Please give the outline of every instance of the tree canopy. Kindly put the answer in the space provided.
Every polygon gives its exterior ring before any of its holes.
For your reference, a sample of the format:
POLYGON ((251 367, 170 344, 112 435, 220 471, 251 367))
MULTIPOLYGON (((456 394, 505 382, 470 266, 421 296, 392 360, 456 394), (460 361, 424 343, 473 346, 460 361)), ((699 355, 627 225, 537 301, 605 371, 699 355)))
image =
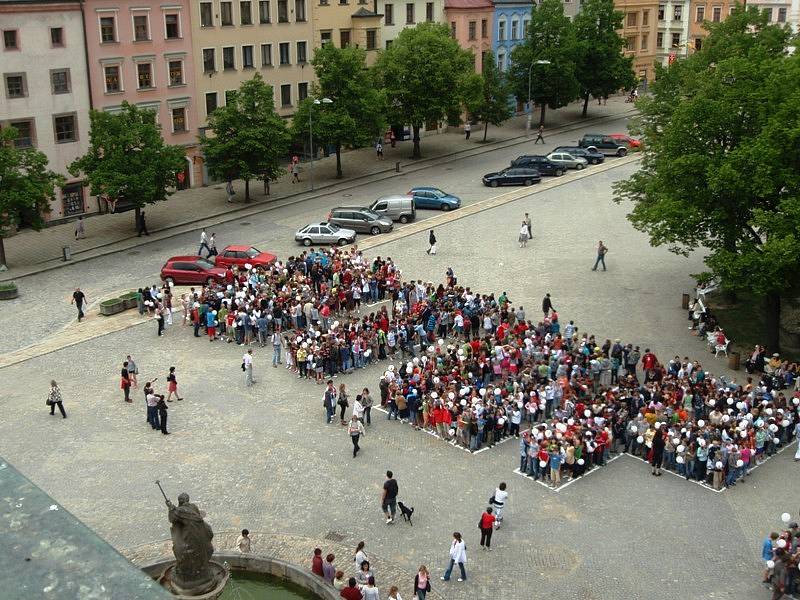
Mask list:
POLYGON ((514 49, 511 54, 510 76, 516 97, 527 102, 529 91, 533 102, 541 105, 540 124, 544 124, 545 114, 545 106, 555 109, 564 106, 579 97, 580 87, 576 74, 576 63, 577 53, 575 33, 572 23, 564 14, 562 0, 543 0, 538 4, 533 4, 531 12, 531 19, 526 35, 525 42, 514 49), (539 64, 540 60, 548 64, 539 64))
POLYGON ((50 209, 50 202, 54 197, 56 187, 63 185, 63 177, 47 169, 48 160, 45 154, 33 148, 27 149, 17 148, 14 142, 18 136, 17 130, 12 127, 0 129, 0 267, 5 268, 6 262, 3 240, 3 232, 14 229, 23 223, 38 231, 45 225, 44 216, 50 209))
POLYGON ((726 289, 752 292, 765 297, 768 320, 768 346, 777 349, 781 292, 800 275, 800 167, 797 150, 800 139, 800 56, 787 54, 791 35, 788 28, 769 24, 758 8, 736 8, 724 22, 707 24, 710 33, 701 50, 667 68, 658 68, 651 96, 638 101, 641 114, 636 125, 644 138, 645 151, 641 169, 616 187, 617 199, 634 202, 629 218, 634 227, 649 234, 652 245, 667 245, 672 252, 686 254, 701 247, 706 252, 705 263, 726 289))
POLYGON ((289 145, 289 135, 284 120, 275 112, 272 87, 266 84, 260 74, 256 73, 253 78, 242 83, 240 87, 229 99, 225 107, 218 107, 208 118, 208 130, 213 131, 213 136, 202 135, 200 139, 210 174, 216 178, 225 180, 242 179, 245 183, 245 202, 250 200, 250 180, 257 179, 267 182, 275 179, 285 172, 282 166, 287 157, 289 145))
POLYGON ((623 29, 623 13, 614 9, 614 0, 585 0, 573 22, 576 39, 576 76, 580 86, 580 93, 584 100, 583 116, 586 116, 590 96, 597 98, 607 97, 621 89, 631 89, 636 81, 632 68, 633 57, 624 55, 625 40, 617 32, 623 29))
POLYGON ((467 102, 467 109, 473 118, 484 123, 484 133, 483 140, 486 142, 489 124, 499 126, 513 114, 509 101, 511 94, 511 88, 504 74, 499 71, 493 54, 489 52, 485 55, 481 77, 477 79, 478 89, 467 102))
POLYGON ((374 84, 372 73, 366 68, 366 51, 355 47, 337 48, 331 43, 316 49, 312 61, 318 81, 312 88, 312 96, 303 101, 294 116, 292 129, 296 136, 304 136, 309 134, 309 111, 313 111, 311 121, 315 143, 335 145, 337 159, 337 178, 342 178, 341 150, 344 145, 354 148, 370 145, 383 129, 384 99, 383 91, 374 84), (331 103, 313 104, 323 98, 330 99, 331 103))
POLYGON ((471 83, 476 76, 474 72, 474 58, 471 52, 461 49, 445 24, 423 23, 411 28, 405 28, 386 51, 381 54, 376 65, 380 83, 385 90, 388 112, 393 123, 410 123, 413 129, 413 158, 420 158, 420 128, 427 123, 436 123, 450 115, 460 113, 468 99, 469 91, 477 89, 471 83))
POLYGON ((123 201, 135 206, 137 217, 142 206, 164 200, 173 192, 169 189, 175 187, 177 173, 183 171, 185 166, 185 153, 183 148, 165 144, 153 113, 124 102, 119 113, 94 110, 90 112, 90 144, 87 153, 69 166, 70 173, 76 177, 83 173, 94 195, 106 197, 113 202, 123 201))

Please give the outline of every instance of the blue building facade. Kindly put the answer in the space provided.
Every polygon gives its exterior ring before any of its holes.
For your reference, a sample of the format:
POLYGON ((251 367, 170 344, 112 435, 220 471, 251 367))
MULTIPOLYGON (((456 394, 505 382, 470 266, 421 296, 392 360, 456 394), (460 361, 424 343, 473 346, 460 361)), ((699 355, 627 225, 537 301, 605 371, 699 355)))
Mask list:
POLYGON ((516 0, 493 0, 495 10, 494 16, 492 49, 500 71, 507 72, 510 63, 512 50, 523 43, 531 16, 532 1, 516 0))

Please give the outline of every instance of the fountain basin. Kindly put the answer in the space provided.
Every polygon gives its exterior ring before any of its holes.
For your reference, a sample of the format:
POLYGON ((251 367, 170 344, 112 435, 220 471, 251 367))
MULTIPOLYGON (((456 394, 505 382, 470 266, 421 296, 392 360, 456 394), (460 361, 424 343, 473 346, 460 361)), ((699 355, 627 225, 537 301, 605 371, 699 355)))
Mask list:
POLYGON ((173 580, 173 575, 175 567, 175 561, 171 561, 158 579, 159 584, 172 594, 175 599, 182 600, 216 600, 222 593, 229 579, 230 574, 226 568, 218 562, 214 561, 210 561, 213 572, 213 577, 210 586, 203 586, 210 588, 201 590, 185 590, 178 586, 173 580))

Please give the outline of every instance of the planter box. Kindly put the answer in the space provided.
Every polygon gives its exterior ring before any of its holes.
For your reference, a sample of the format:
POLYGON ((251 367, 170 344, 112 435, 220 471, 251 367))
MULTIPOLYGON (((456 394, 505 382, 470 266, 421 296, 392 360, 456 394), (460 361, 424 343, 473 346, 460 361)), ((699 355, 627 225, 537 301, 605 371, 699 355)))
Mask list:
POLYGON ((8 300, 13 299, 18 297, 18 290, 16 286, 10 286, 6 287, 0 287, 0 300, 8 300))
POLYGON ((137 308, 137 292, 130 292, 120 296, 120 300, 122 300, 124 304, 124 308, 127 309, 137 308))
POLYGON ((103 315, 108 316, 122 312, 126 309, 125 304, 123 300, 119 298, 115 298, 117 299, 108 300, 100 303, 100 314, 103 315))

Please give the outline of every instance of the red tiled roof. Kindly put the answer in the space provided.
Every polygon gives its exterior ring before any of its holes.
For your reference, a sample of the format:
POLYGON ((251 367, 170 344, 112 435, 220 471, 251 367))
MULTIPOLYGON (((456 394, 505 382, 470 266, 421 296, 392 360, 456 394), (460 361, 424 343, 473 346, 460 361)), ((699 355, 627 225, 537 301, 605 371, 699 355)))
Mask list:
POLYGON ((445 0, 445 10, 450 9, 479 9, 494 8, 490 0, 445 0))

